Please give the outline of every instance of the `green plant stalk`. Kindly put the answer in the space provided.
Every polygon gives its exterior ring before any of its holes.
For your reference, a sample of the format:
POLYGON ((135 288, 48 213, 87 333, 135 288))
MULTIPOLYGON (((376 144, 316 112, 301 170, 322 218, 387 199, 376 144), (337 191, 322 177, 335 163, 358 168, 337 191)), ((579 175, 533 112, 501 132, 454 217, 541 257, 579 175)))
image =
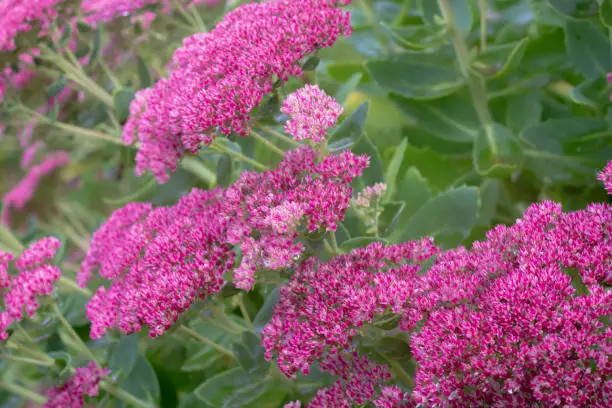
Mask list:
POLYGON ((224 146, 217 143, 213 141, 213 142, 210 146, 211 148, 220 152, 225 153, 258 169, 259 170, 268 170, 268 167, 259 162, 248 157, 240 153, 227 148, 224 146))
POLYGON ((28 400, 40 405, 44 404, 48 399, 44 396, 21 386, 13 383, 8 383, 0 380, 0 388, 22 397, 28 400))
POLYGON ((265 138, 265 137, 255 131, 255 130, 251 130, 251 135, 267 147, 272 151, 282 156, 284 156, 284 151, 265 138))
POLYGON ((487 22, 488 4, 488 0, 479 0, 480 18, 480 52, 486 51, 487 47, 487 22))
POLYGON ((341 254, 341 252, 338 245, 335 234, 335 231, 331 231, 333 232, 330 232, 330 237, 332 249, 333 250, 335 254, 341 254))
POLYGON ((0 355, 0 359, 5 359, 11 361, 39 366, 44 367, 50 367, 55 363, 52 361, 45 361, 27 357, 21 356, 17 356, 9 354, 2 353, 0 355))
POLYGON ((212 187, 216 185, 217 181, 215 173, 206 167, 203 162, 195 157, 191 156, 185 156, 181 162, 181 167, 186 170, 193 174, 208 184, 212 187))
POLYGON ((10 230, 0 223, 0 239, 6 246, 14 251, 19 252, 23 251, 25 248, 21 242, 10 230))
POLYGON ((58 283, 63 286, 75 292, 81 293, 82 294, 90 298, 93 294, 91 291, 85 288, 81 288, 76 282, 69 278, 63 275, 59 279, 58 283))
POLYGON ((244 294, 240 294, 237 298, 238 298, 238 305, 240 309, 242 315, 249 329, 249 330, 253 331, 254 327, 252 322, 248 314, 248 311, 245 304, 244 299, 244 294))
POLYGON ((207 345, 208 345, 224 354, 232 358, 236 358, 233 352, 201 335, 195 331, 184 325, 180 325, 179 329, 192 337, 197 340, 207 345))
POLYGON ((296 147, 300 145, 300 143, 270 127, 266 126, 260 126, 260 129, 280 139, 294 147, 296 147))
POLYGON ((147 403, 120 388, 117 387, 111 382, 107 379, 103 379, 100 383, 100 388, 104 390, 108 393, 122 400, 127 403, 129 407, 146 408, 154 408, 154 405, 147 403))
POLYGON ((470 90, 473 104, 482 127, 485 133, 492 155, 496 158, 499 154, 498 147, 493 136, 492 131, 493 120, 489 110, 486 91, 484 84, 471 70, 471 59, 469 53, 468 47, 462 34, 455 22, 455 19, 450 0, 438 0, 448 31, 451 35, 451 41, 456 54, 460 70, 466 81, 470 90))
POLYGON ((58 217, 54 217, 52 221, 52 225, 54 225, 80 249, 86 253, 89 248, 89 241, 86 237, 82 237, 72 226, 64 223, 62 218, 58 217))
POLYGON ((59 309, 56 302, 52 302, 52 307, 54 312, 58 318, 61 324, 66 330, 73 339, 78 346, 81 352, 89 359, 94 362, 99 366, 101 366, 97 360, 95 356, 87 346, 81 339, 80 337, 74 330, 70 324, 65 318, 59 309))

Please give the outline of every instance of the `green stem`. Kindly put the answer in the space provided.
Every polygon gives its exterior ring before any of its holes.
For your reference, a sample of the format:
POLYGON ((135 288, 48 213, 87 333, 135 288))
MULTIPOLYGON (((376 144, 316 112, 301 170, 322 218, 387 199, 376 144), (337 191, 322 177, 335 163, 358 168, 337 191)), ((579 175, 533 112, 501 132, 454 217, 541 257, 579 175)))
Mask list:
POLYGON ((85 237, 80 236, 74 228, 70 225, 64 223, 60 217, 55 217, 52 222, 58 229, 80 249, 87 254, 89 247, 89 240, 85 237))
POLYGON ((63 275, 61 275, 59 280, 59 284, 74 291, 82 294, 90 298, 93 294, 91 291, 85 288, 81 288, 76 282, 69 278, 63 275))
POLYGON ((487 22, 488 4, 488 0, 479 0, 480 18, 480 51, 482 52, 486 51, 487 45, 487 22))
POLYGON ((55 363, 52 361, 44 361, 32 358, 2 353, 0 355, 0 359, 4 359, 16 362, 26 363, 27 364, 31 364, 44 367, 50 367, 55 363))
POLYGON ((181 167, 186 170, 193 174, 205 182, 211 187, 215 185, 217 181, 215 173, 206 167, 202 161, 195 157, 191 156, 185 156, 181 162, 181 167))
POLYGON ((65 328, 81 350, 87 357, 89 359, 94 362, 100 366, 95 355, 91 352, 87 346, 80 337, 74 330, 68 321, 64 317, 57 305, 56 302, 52 302, 52 307, 61 324, 65 328))
POLYGON ((244 300, 244 296, 245 295, 241 294, 238 297, 238 304, 242 315, 244 319, 247 324, 247 326, 251 331, 255 330, 252 322, 249 316, 244 300))
POLYGON ((210 147, 218 151, 225 153, 258 169, 263 171, 268 169, 268 167, 259 162, 252 159, 238 152, 232 150, 220 144, 213 142, 210 147))
POLYGON ((385 33, 381 29, 376 13, 370 2, 372 0, 358 0, 359 5, 363 10, 366 17, 369 25, 371 25, 381 46, 382 50, 385 54, 389 54, 389 48, 386 39, 385 33))
POLYGON ((25 248, 19 239, 7 228, 0 222, 0 239, 5 245, 11 249, 16 252, 22 252, 25 248))
POLYGON ((438 0, 448 30, 451 35, 451 40, 457 57, 460 70, 468 85, 472 97, 472 101, 478 117, 486 136, 491 152, 494 157, 499 155, 497 144, 492 133, 492 128, 493 120, 489 110, 486 91, 484 84, 471 70, 471 62, 468 47, 462 34, 456 24, 452 7, 449 0, 438 0))
POLYGON ((22 397, 35 403, 40 405, 44 404, 47 400, 46 396, 41 395, 19 385, 12 383, 8 383, 0 380, 0 388, 8 391, 14 394, 22 397))
POLYGON ((153 408, 154 406, 136 397, 111 383, 108 379, 103 379, 100 383, 100 388, 104 390, 110 394, 122 400, 128 404, 128 406, 140 408, 153 408))
POLYGON ((45 364, 49 366, 53 364, 54 360, 44 353, 40 351, 33 347, 28 346, 24 346, 19 344, 14 343, 14 341, 8 341, 6 344, 7 348, 9 348, 23 353, 28 354, 36 359, 36 360, 45 362, 45 364))
POLYGON ((278 154, 282 156, 284 156, 284 151, 272 143, 263 136, 255 131, 251 129, 251 135, 271 150, 278 154))
POLYGON ((224 347, 212 341, 193 330, 184 325, 180 325, 179 329, 190 335, 190 336, 199 341, 210 346, 224 354, 233 358, 235 358, 235 356, 231 351, 224 347))
POLYGON ((280 139, 294 147, 296 147, 300 145, 300 143, 270 127, 266 126, 260 126, 260 128, 271 135, 276 137, 280 139))
POLYGON ((330 232, 331 244, 333 250, 336 254, 340 254, 341 252, 339 249, 337 241, 335 236, 335 232, 330 232))

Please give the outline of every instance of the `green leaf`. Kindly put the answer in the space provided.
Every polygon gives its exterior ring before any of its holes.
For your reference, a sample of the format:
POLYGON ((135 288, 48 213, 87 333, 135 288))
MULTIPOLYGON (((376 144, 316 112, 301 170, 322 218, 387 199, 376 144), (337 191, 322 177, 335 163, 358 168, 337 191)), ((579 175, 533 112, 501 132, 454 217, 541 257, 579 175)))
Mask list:
POLYGON ((232 180, 233 168, 233 162, 231 157, 226 154, 222 154, 219 158, 217 162, 216 172, 217 184, 222 187, 227 187, 231 184, 232 180))
POLYGON ((387 236, 391 234, 396 228, 399 224, 400 217, 406 205, 404 202, 390 202, 382 205, 383 211, 379 218, 379 228, 382 236, 387 236))
POLYGON ((607 80, 605 76, 601 76, 586 80, 577 86, 572 88, 571 96, 573 101, 580 104, 592 107, 592 108, 597 109, 601 106, 608 103, 610 96, 607 80))
POLYGON ((386 357, 390 358, 394 360, 404 360, 412 358, 412 354, 410 346, 407 342, 402 339, 395 337, 390 337, 386 336, 376 341, 375 346, 377 351, 386 357))
POLYGON ((316 69, 320 62, 320 58, 315 56, 312 56, 303 64, 302 69, 305 71, 311 71, 316 69))
POLYGON ((386 245, 388 242, 387 240, 382 238, 368 237, 356 237, 348 240, 344 242, 340 245, 340 250, 344 253, 349 253, 352 249, 361 248, 365 247, 375 242, 381 242, 386 245))
POLYGON ((528 39, 524 39, 513 43, 503 44, 495 44, 488 46, 486 50, 478 54, 474 61, 474 69, 483 76, 490 79, 503 77, 515 70, 520 64, 528 44, 528 39))
POLYGON ((440 237, 452 236, 454 242, 458 233, 462 239, 468 236, 477 219, 479 204, 478 188, 463 186, 450 189, 430 199, 416 212, 400 235, 399 241, 405 241, 429 236, 440 237))
MULTIPOLYGON (((181 367, 181 371, 190 372, 205 370, 226 356, 209 345, 205 345, 194 339, 186 343, 187 348, 186 359, 181 367)), ((191 328, 204 337, 222 346, 227 347, 231 343, 230 336, 221 329, 211 324, 204 323, 199 321, 192 324, 191 328)))
POLYGON ((477 137, 480 128, 480 124, 474 108, 467 98, 459 94, 455 94, 442 98, 431 101, 415 101, 391 94, 390 97, 391 101, 395 103, 397 107, 412 119, 420 127, 432 135, 443 140, 453 142, 472 142, 477 137))
POLYGON ((102 25, 100 25, 95 31, 91 49, 89 56, 88 65, 90 67, 94 65, 97 60, 100 50, 102 34, 102 25))
POLYGON ((138 398, 146 400, 155 400, 159 399, 160 393, 159 383, 154 369, 145 357, 138 355, 137 357, 130 375, 123 380, 121 387, 138 398))
POLYGON ((537 90, 532 91, 509 97, 506 112, 506 125, 511 132, 518 134, 526 128, 539 122, 542 115, 541 93, 537 90))
POLYGON ((253 325, 256 333, 261 333, 264 327, 270 320, 273 314, 274 308, 280 299, 280 287, 277 286, 266 298, 263 305, 258 312, 253 321, 253 325))
POLYGON ((252 385, 252 380, 242 368, 238 367, 223 372, 208 379, 201 384, 195 389, 194 394, 202 401, 216 408, 220 408, 225 406, 225 402, 231 398, 239 390, 252 385))
POLYGON ((70 324, 75 327, 82 326, 88 323, 89 321, 86 316, 85 308, 90 298, 80 293, 74 292, 66 292, 64 293, 60 293, 60 300, 59 309, 70 324))
POLYGON ((331 135, 329 139, 331 141, 335 141, 346 138, 355 141, 359 139, 363 132, 365 125, 369 104, 367 100, 359 106, 354 112, 339 125, 331 135))
POLYGON ((129 116, 129 108, 131 103, 134 98, 135 94, 134 90, 131 88, 118 88, 113 91, 112 95, 114 108, 116 116, 118 121, 122 123, 126 121, 129 116))
POLYGON ((502 181, 498 179, 492 179, 486 178, 480 186, 480 195, 482 204, 479 211, 478 220, 478 225, 482 225, 488 227, 492 224, 497 211, 498 201, 499 203, 502 187, 502 181))
POLYGON ((422 50, 439 46, 448 41, 447 29, 443 26, 431 25, 414 25, 398 27, 383 25, 396 41, 400 45, 408 49, 417 50, 422 50))
POLYGON ((146 196, 157 187, 158 184, 154 178, 151 178, 133 193, 128 195, 124 197, 116 198, 103 198, 104 203, 114 206, 122 206, 128 203, 142 200, 146 196))
POLYGON ((612 0, 602 0, 600 7, 599 14, 601 20, 604 25, 609 28, 612 28, 612 0))
POLYGON ((402 212, 399 224, 403 229, 407 222, 411 219, 413 215, 424 203, 428 201, 431 195, 427 180, 425 179, 415 167, 410 167, 406 173, 398 187, 396 194, 397 198, 405 203, 405 207, 402 212))
POLYGON ((363 73, 358 72, 354 74, 346 81, 343 84, 338 90, 333 98, 341 105, 343 105, 347 98, 349 94, 355 90, 363 77, 363 73))
POLYGON ((262 378, 269 371, 269 363, 264 358, 264 353, 265 349, 262 347, 260 337, 251 331, 244 331, 239 342, 234 343, 233 350, 240 365, 249 376, 262 378))
POLYGON ((47 87, 46 93, 49 98, 55 97, 65 88, 67 84, 67 80, 64 74, 62 73, 57 80, 47 87))
POLYGON ((72 366, 72 358, 70 354, 64 351, 53 351, 46 354, 55 360, 58 365, 58 361, 61 368, 59 374, 61 376, 67 374, 72 366))
POLYGON ((401 167, 408 144, 408 139, 404 138, 398 147, 394 151, 393 155, 388 165, 385 173, 384 180, 387 185, 387 190, 386 197, 393 197, 395 192, 398 175, 399 171, 401 167))
POLYGON ((398 94, 406 98, 428 100, 451 94, 464 85, 464 80, 455 66, 452 60, 440 57, 436 54, 421 52, 406 52, 401 54, 392 56, 386 59, 373 60, 366 62, 366 68, 376 83, 385 90, 398 94))
POLYGON ((113 373, 113 375, 121 375, 124 377, 130 376, 138 355, 138 333, 127 335, 122 335, 120 341, 112 345, 111 348, 110 355, 107 366, 113 373))
POLYGON ((591 78, 599 76, 605 76, 610 67, 610 46, 608 40, 592 22, 588 21, 578 21, 568 20, 566 24, 565 36, 569 55, 576 70, 586 77, 591 78))
POLYGON ((588 19, 596 16, 599 10, 598 4, 596 0, 548 0, 552 7, 561 15, 567 18, 576 19, 588 19))
POLYGON ((499 177, 508 175, 519 167, 522 163, 522 156, 520 147, 518 142, 518 138, 502 125, 495 123, 481 131, 475 141, 473 152, 473 160, 475 168, 479 174, 491 177, 499 177))
POLYGON ((382 181, 384 172, 383 171, 382 160, 376 147, 365 132, 364 132, 352 149, 353 153, 358 155, 365 154, 369 156, 369 166, 364 170, 362 176, 356 180, 360 183, 363 183, 367 185, 372 185, 382 181))
POLYGON ((149 69, 144 59, 139 55, 137 55, 137 67, 140 89, 141 89, 150 87, 153 83, 149 69))
POLYGON ((223 406, 225 408, 241 407, 276 408, 281 406, 287 394, 283 384, 280 381, 270 378, 255 383, 237 390, 225 402, 223 406))
MULTIPOLYGON (((453 11, 455 22, 461 31, 465 34, 470 33, 473 23, 473 16, 468 1, 462 0, 449 0, 453 11)), ((437 1, 427 0, 420 0, 420 6, 422 10, 424 20, 430 24, 437 24, 438 20, 442 18, 442 14, 437 1)))

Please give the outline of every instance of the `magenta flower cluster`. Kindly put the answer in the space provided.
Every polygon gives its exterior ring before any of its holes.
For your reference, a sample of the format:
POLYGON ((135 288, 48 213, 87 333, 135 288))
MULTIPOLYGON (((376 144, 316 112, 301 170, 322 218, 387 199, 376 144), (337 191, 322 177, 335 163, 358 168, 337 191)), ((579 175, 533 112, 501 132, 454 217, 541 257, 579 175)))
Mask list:
POLYGON ((598 179, 603 183, 605 188, 608 193, 612 195, 612 161, 610 161, 606 166, 598 175, 598 179))
POLYGON ((182 47, 176 50, 171 65, 172 71, 169 78, 158 81, 155 86, 138 92, 130 107, 130 116, 124 127, 123 141, 127 143, 140 142, 136 168, 137 175, 150 170, 162 184, 168 179, 168 172, 176 169, 178 161, 188 151, 195 153, 202 144, 210 144, 218 133, 229 135, 232 131, 243 136, 249 133, 250 111, 259 104, 264 96, 273 90, 275 80, 287 81, 290 76, 302 74, 301 60, 318 49, 333 44, 340 35, 349 35, 349 14, 338 8, 338 0, 305 0, 301 1, 272 0, 246 4, 227 14, 213 30, 186 38, 182 47))
POLYGON ((297 140, 311 139, 315 143, 319 143, 325 141, 325 137, 328 129, 332 128, 336 125, 338 118, 342 113, 343 109, 336 101, 336 100, 328 95, 316 85, 306 84, 306 85, 288 96, 285 100, 281 108, 281 112, 291 116, 285 126, 285 130, 297 140))
POLYGON ((92 397, 97 396, 99 392, 99 383, 103 378, 112 372, 107 369, 98 367, 95 362, 91 362, 85 367, 76 368, 75 375, 70 378, 61 386, 51 388, 47 394, 47 402, 41 407, 46 408, 80 408, 85 405, 84 396, 86 395, 92 397))
POLYGON ((91 338, 101 338, 108 329, 117 327, 124 333, 136 332, 146 325, 152 337, 162 335, 196 299, 219 291, 223 282, 223 275, 235 267, 235 245, 241 245, 242 260, 234 271, 234 283, 241 288, 250 289, 258 266, 263 265, 269 270, 291 266, 303 252, 302 245, 297 242, 299 226, 307 231, 334 230, 346 211, 352 192, 350 183, 367 166, 368 158, 347 152, 337 156, 328 156, 316 164, 317 152, 305 146, 288 153, 277 169, 261 173, 245 172, 237 182, 226 190, 220 188, 210 191, 194 190, 172 207, 153 208, 149 203, 132 203, 114 212, 104 225, 94 234, 91 245, 77 277, 79 285, 84 286, 96 268, 102 277, 112 281, 110 288, 100 287, 87 306, 87 314, 92 323, 91 338), (284 216, 287 203, 298 209, 304 220, 284 216))
POLYGON ((58 16, 58 6, 62 4, 66 0, 2 0, 0 3, 0 52, 5 51, 13 51, 16 47, 16 39, 18 34, 29 32, 35 28, 38 30, 45 30, 58 16))
POLYGON ((37 297, 50 295, 53 290, 53 284, 60 278, 61 272, 57 267, 49 263, 60 246, 60 241, 52 237, 41 239, 32 244, 16 259, 9 253, 0 251, 0 305, 4 306, 0 311, 0 340, 4 340, 8 337, 7 330, 12 322, 17 322, 23 319, 26 314, 31 318, 40 306, 37 297), (18 273, 16 276, 8 274, 11 262, 18 273))

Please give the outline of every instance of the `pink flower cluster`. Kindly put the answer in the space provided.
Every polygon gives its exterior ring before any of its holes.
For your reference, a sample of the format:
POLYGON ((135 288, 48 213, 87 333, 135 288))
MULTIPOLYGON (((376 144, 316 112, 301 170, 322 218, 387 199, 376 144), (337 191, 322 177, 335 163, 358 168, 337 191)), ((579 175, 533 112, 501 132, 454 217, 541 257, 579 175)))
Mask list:
POLYGON ((5 51, 10 51, 16 48, 16 38, 18 34, 28 32, 34 29, 43 30, 47 28, 59 15, 58 8, 65 0, 0 0, 0 52, 5 51))
POLYGON ((598 175, 598 179, 603 183, 605 188, 608 193, 612 195, 612 161, 610 161, 606 166, 598 175))
POLYGON ((105 224, 94 234, 91 245, 77 278, 79 285, 85 286, 96 267, 102 277, 114 281, 109 289, 100 286, 87 308, 87 314, 92 323, 91 338, 100 338, 109 329, 117 327, 124 333, 137 331, 148 325, 150 335, 155 337, 167 330, 197 297, 202 297, 220 290, 225 272, 234 268, 235 258, 234 246, 241 244, 242 260, 234 273, 234 282, 238 287, 251 288, 258 264, 272 270, 289 266, 300 256, 303 248, 297 241, 297 220, 287 215, 286 202, 297 208, 305 220, 299 223, 308 231, 335 229, 338 221, 342 219, 352 193, 350 183, 367 164, 368 159, 348 152, 338 156, 329 156, 315 164, 317 153, 305 146, 288 153, 277 169, 261 173, 247 172, 232 186, 225 190, 202 191, 195 189, 174 206, 153 209, 149 203, 132 203, 114 212, 105 224))
POLYGON ((317 263, 316 258, 311 258, 298 265, 289 283, 281 289, 281 296, 270 322, 263 330, 262 343, 266 350, 265 357, 269 359, 276 355, 279 367, 285 375, 293 377, 298 370, 308 374, 311 365, 325 354, 348 348, 358 329, 364 324, 372 321, 374 317, 387 311, 401 313, 408 298, 415 290, 415 285, 418 280, 417 274, 422 262, 439 252, 430 238, 386 247, 380 243, 374 243, 365 248, 352 250, 350 254, 337 256, 327 263, 317 263))
POLYGON ((150 170, 161 184, 168 179, 168 171, 175 171, 179 159, 188 151, 195 153, 202 144, 210 144, 217 133, 228 134, 235 132, 243 136, 249 133, 250 111, 258 105, 264 96, 272 91, 276 80, 287 81, 289 76, 303 74, 299 63, 304 57, 320 48, 332 45, 340 35, 350 33, 349 14, 341 10, 337 0, 272 0, 246 4, 225 15, 224 19, 211 31, 186 38, 182 47, 176 50, 171 65, 173 70, 168 79, 159 80, 155 86, 138 92, 130 107, 130 116, 124 127, 123 141, 127 143, 140 142, 136 168, 137 175, 150 170))
POLYGON ((90 362, 87 367, 77 368, 75 375, 68 380, 61 386, 52 388, 47 393, 48 400, 43 406, 43 408, 78 408, 83 407, 85 403, 84 398, 85 394, 91 397, 97 396, 99 392, 99 384, 104 377, 112 372, 107 369, 98 367, 95 362, 90 362))
POLYGON ((387 185, 384 183, 377 183, 372 186, 365 187, 363 191, 358 193, 358 195, 355 201, 355 206, 363 208, 369 208, 372 203, 380 199, 387 190, 387 185))
POLYGON ((240 245, 243 256, 240 264, 234 274, 234 284, 241 289, 250 289, 254 282, 255 274, 258 268, 274 270, 291 266, 300 256, 305 248, 297 240, 299 234, 298 226, 302 226, 306 233, 336 230, 338 222, 342 220, 352 194, 351 181, 360 175, 369 162, 367 156, 357 156, 350 152, 328 156, 317 163, 317 152, 309 147, 303 146, 287 153, 277 169, 261 173, 245 172, 236 183, 228 188, 224 195, 223 206, 224 215, 232 221, 228 241, 233 245, 240 245))
POLYGON ((335 126, 338 118, 342 114, 343 109, 336 101, 336 100, 328 95, 316 85, 306 84, 304 87, 289 95, 285 100, 281 108, 281 112, 291 116, 285 126, 285 130, 297 140, 311 139, 315 143, 320 143, 325 140, 327 130, 335 126))
POLYGON ((143 15, 147 15, 147 20, 155 19, 156 13, 144 11, 147 7, 154 6, 162 6, 162 12, 166 13, 172 10, 173 4, 177 4, 183 7, 190 7, 200 4, 215 5, 220 0, 132 0, 128 1, 124 0, 83 0, 81 4, 81 9, 85 15, 84 20, 87 23, 94 26, 100 23, 108 23, 118 18, 132 15, 141 11, 143 15))
POLYGON ((49 296, 53 290, 53 283, 60 278, 61 272, 57 267, 48 263, 60 246, 60 241, 52 237, 47 237, 32 244, 15 260, 11 254, 0 251, 0 303, 4 306, 4 310, 0 312, 0 340, 5 340, 8 335, 6 331, 11 323, 23 319, 24 315, 24 310, 29 317, 33 316, 39 306, 37 296, 49 296), (14 260, 14 266, 19 275, 13 276, 9 275, 9 265, 14 260))
POLYGON ((64 166, 70 162, 70 157, 67 152, 60 151, 47 154, 44 160, 41 164, 31 167, 25 177, 11 190, 3 197, 3 206, 1 220, 3 224, 10 226, 11 220, 11 212, 14 210, 23 210, 28 202, 32 199, 40 183, 44 177, 50 175, 57 169, 64 166))
POLYGON ((612 367, 609 360, 612 350, 612 330, 600 321, 612 313, 612 292, 608 289, 612 281, 612 205, 592 204, 586 210, 563 214, 559 205, 546 201, 530 207, 516 224, 510 227, 499 226, 488 233, 486 241, 474 243, 471 251, 461 248, 443 253, 424 278, 421 288, 410 300, 401 326, 408 330, 425 317, 423 329, 412 336, 413 353, 418 366, 413 397, 417 403, 438 406, 531 406, 538 404, 549 406, 603 406, 612 396, 612 367))

